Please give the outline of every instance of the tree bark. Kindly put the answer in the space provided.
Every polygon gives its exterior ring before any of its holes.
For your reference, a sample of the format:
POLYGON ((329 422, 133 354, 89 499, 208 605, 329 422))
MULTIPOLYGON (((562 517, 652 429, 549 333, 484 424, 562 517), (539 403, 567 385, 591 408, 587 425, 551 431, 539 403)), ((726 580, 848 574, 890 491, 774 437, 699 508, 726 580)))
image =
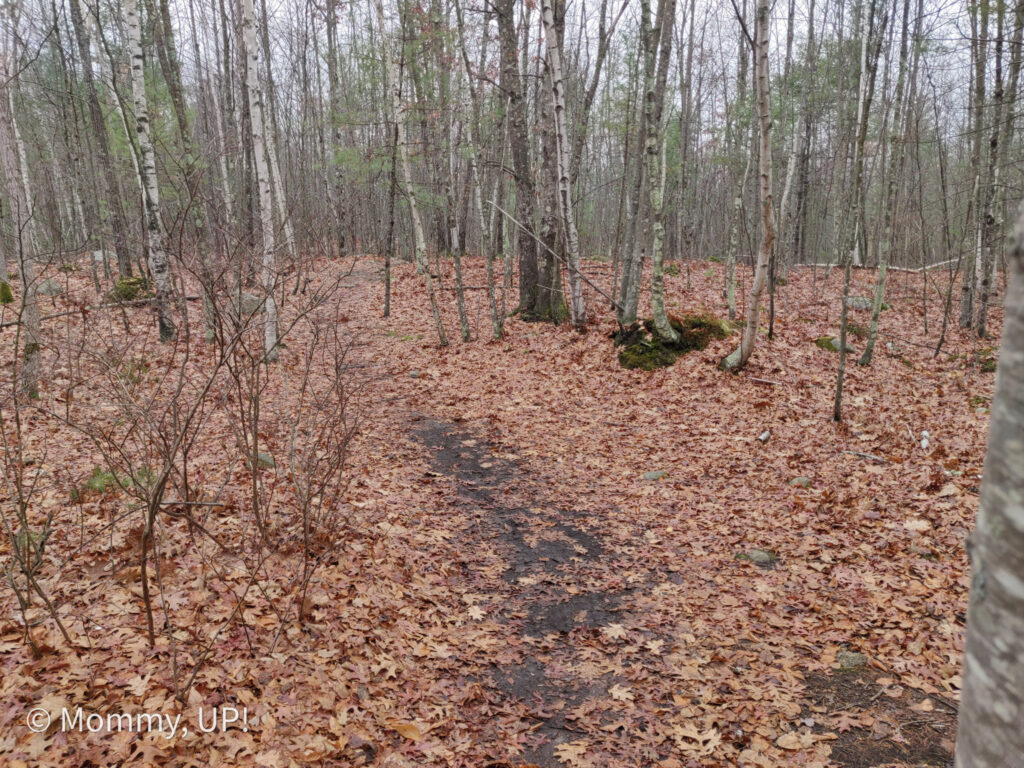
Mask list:
POLYGON ((534 226, 536 214, 536 205, 530 156, 526 108, 519 65, 515 19, 516 0, 498 0, 495 4, 499 30, 500 59, 501 63, 500 85, 507 101, 509 140, 511 147, 516 186, 515 212, 519 258, 519 312, 529 315, 535 311, 538 298, 538 262, 534 226))
POLYGON ((166 237, 160 215, 160 199, 153 146, 150 136, 150 126, 144 69, 144 60, 141 41, 141 30, 137 0, 125 0, 124 8, 131 58, 131 78, 135 117, 135 130, 139 154, 139 180, 142 196, 149 261, 149 269, 154 282, 156 298, 155 302, 161 341, 168 341, 173 338, 176 332, 170 305, 172 293, 169 259, 165 247, 166 237))
POLYGON ((768 56, 770 0, 757 0, 754 43, 754 70, 759 131, 759 171, 761 227, 761 239, 753 284, 748 299, 746 323, 740 345, 734 352, 721 361, 721 367, 726 370, 738 371, 746 365, 754 349, 759 323, 761 298, 767 283, 767 275, 775 238, 773 202, 771 131, 772 126, 769 87, 768 56))
POLYGON ((1006 298, 1002 348, 1000 352, 977 523, 968 543, 972 568, 956 756, 956 768, 1005 768, 1016 763, 1024 752, 1024 665, 1020 664, 1024 654, 1024 471, 1024 363, 1024 216, 1017 224, 1013 251, 1008 260, 1010 274, 1006 298))
MULTIPOLYGON (((565 95, 559 38, 555 25, 552 0, 543 0, 542 15, 546 35, 548 67, 550 73, 558 184, 558 200, 566 246, 567 268, 570 287, 570 315, 573 326, 579 329, 586 325, 586 314, 580 270, 579 244, 572 198, 568 133, 566 125, 566 114, 565 95)), ((554 264, 556 271, 560 265, 554 264)))
POLYGON ((89 36, 80 5, 85 0, 70 0, 71 18, 82 64, 82 74, 85 87, 89 118, 89 124, 102 172, 98 176, 102 183, 102 193, 105 204, 99 205, 101 220, 108 217, 111 225, 114 247, 120 274, 125 277, 132 276, 132 267, 127 238, 127 228, 116 176, 116 167, 110 152, 109 139, 101 107, 92 67, 92 56, 89 36))
POLYGON ((255 15, 253 0, 242 0, 242 26, 245 61, 245 85, 250 119, 253 155, 258 191, 258 214, 261 222, 262 236, 261 279, 264 291, 264 354, 267 362, 277 361, 278 349, 276 290, 277 277, 276 264, 276 251, 271 184, 269 173, 262 98, 262 89, 259 77, 259 47, 257 43, 255 15))

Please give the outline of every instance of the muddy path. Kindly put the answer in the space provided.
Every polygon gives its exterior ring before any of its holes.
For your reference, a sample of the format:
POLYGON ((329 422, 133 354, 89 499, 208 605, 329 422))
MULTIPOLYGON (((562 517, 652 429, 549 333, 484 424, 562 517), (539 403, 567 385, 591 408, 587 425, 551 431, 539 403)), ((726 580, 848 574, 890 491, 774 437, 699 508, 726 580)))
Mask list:
POLYGON ((577 739, 583 731, 571 721, 570 711, 592 698, 605 698, 612 681, 607 674, 583 677, 573 671, 587 664, 592 639, 600 630, 623 620, 627 591, 592 590, 592 573, 606 553, 600 537, 589 525, 586 511, 552 508, 532 501, 522 490, 528 485, 524 470, 513 461, 499 457, 485 441, 466 426, 415 416, 414 432, 429 453, 432 470, 454 482, 454 507, 470 519, 465 545, 495 547, 506 565, 501 576, 507 598, 500 616, 512 641, 522 649, 514 663, 495 665, 489 684, 507 699, 524 704, 535 723, 525 746, 524 762, 546 767, 564 765, 555 754, 557 747, 577 739))

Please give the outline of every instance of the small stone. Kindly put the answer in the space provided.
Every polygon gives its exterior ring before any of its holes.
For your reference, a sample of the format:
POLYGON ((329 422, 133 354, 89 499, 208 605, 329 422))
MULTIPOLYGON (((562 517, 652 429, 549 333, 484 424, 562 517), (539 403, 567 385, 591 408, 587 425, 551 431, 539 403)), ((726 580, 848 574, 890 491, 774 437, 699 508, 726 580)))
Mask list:
POLYGON ((56 296, 62 294, 64 289, 59 281, 52 279, 47 279, 40 282, 37 288, 37 293, 47 296, 56 296))
MULTIPOLYGON (((839 351, 841 347, 841 341, 839 337, 832 337, 831 342, 835 350, 839 351)), ((847 353, 856 353, 856 349, 847 341, 846 349, 847 353)))
POLYGON ((409 375, 410 375, 410 377, 415 379, 420 378, 422 374, 418 371, 411 371, 409 375))
MULTIPOLYGON (((263 452, 259 452, 257 455, 257 462, 258 468, 265 469, 276 468, 276 462, 271 454, 263 452)), ((246 463, 247 467, 251 468, 251 461, 247 458, 246 463)))
POLYGON ((850 296, 847 301, 847 306, 851 309, 859 311, 864 311, 872 309, 873 305, 873 301, 871 298, 858 296, 850 296))
POLYGON ((864 667, 868 661, 868 657, 864 654, 856 652, 840 651, 836 655, 836 660, 840 665, 840 669, 846 671, 852 671, 864 667))
POLYGON ((807 488, 811 485, 811 480, 807 477, 801 476, 795 478, 791 480, 789 484, 792 486, 797 486, 807 488))
POLYGON ((649 471, 644 474, 644 479, 650 481, 656 481, 666 476, 670 473, 664 470, 658 470, 656 471, 649 471))
POLYGON ((758 549, 753 549, 746 553, 747 559, 756 565, 763 567, 771 567, 778 557, 769 551, 758 549))

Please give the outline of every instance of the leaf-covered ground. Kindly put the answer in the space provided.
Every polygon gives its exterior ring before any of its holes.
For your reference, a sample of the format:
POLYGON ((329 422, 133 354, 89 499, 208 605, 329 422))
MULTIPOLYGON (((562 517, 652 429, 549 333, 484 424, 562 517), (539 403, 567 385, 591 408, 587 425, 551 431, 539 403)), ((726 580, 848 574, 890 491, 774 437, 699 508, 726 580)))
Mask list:
MULTIPOLYGON (((160 623, 155 649, 149 648, 139 594, 138 519, 119 489, 68 499, 99 464, 90 442, 60 422, 64 409, 106 403, 87 362, 72 370, 54 350, 83 330, 80 313, 48 325, 41 410, 29 414, 24 444, 40 482, 31 514, 58 513, 40 573, 73 639, 71 648, 36 605, 33 637, 45 653, 34 660, 10 590, 2 594, 0 753, 6 765, 515 766, 846 766, 942 764, 952 748, 967 584, 964 541, 975 516, 993 376, 983 364, 996 342, 964 339, 952 328, 943 354, 931 355, 942 321, 941 273, 929 285, 926 332, 920 275, 894 275, 872 366, 848 365, 843 424, 830 421, 837 355, 813 343, 838 331, 840 274, 794 269, 778 298, 774 341, 761 334, 751 365, 736 376, 715 367, 737 341, 735 334, 656 372, 624 371, 615 360, 612 316, 591 292, 588 332, 509 319, 503 340, 490 342, 486 292, 468 291, 473 343, 458 342, 450 264, 443 264, 445 320, 453 346, 438 350, 422 283, 405 264, 396 269, 392 317, 384 320, 377 260, 362 259, 325 312, 356 344, 360 428, 349 457, 344 536, 318 569, 303 605, 304 626, 286 609, 297 557, 287 544, 289 499, 283 462, 265 471, 285 544, 256 562, 240 547, 217 547, 172 514, 162 522, 160 623), (185 733, 61 732, 60 710, 181 714, 185 733), (246 708, 247 727, 201 734, 199 712, 216 706, 246 708), (35 735, 24 724, 33 707, 55 716, 53 726, 35 735), (192 669, 198 670, 183 703, 174 698, 192 669)), ((213 414, 191 461, 216 503, 202 519, 220 541, 249 541, 236 510, 245 505, 246 475, 222 414, 213 414)), ((266 449, 279 458, 287 448, 290 376, 310 339, 300 322, 273 373, 264 400, 266 449)), ((667 280, 670 311, 723 311, 720 265, 696 264, 667 280)), ((145 308, 132 308, 130 335, 117 314, 101 310, 86 318, 149 360, 140 386, 158 388, 162 356, 145 308)), ((74 307, 89 281, 75 274, 45 313, 74 307)), ((484 286, 483 264, 467 265, 466 285, 484 286)), ((610 283, 610 265, 587 264, 598 285, 610 283)), ((855 295, 869 295, 871 274, 855 274, 855 295)), ((324 262, 315 274, 321 283, 343 267, 324 262)), ((868 312, 850 311, 852 322, 866 326, 868 312)))

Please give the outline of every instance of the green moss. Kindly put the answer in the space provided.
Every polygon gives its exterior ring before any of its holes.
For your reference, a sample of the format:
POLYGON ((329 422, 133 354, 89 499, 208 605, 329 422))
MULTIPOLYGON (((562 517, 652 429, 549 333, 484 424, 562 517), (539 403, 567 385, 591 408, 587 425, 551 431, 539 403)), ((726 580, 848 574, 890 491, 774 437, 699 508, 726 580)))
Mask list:
POLYGON ((855 323, 848 323, 847 329, 850 334, 860 339, 866 339, 869 335, 869 328, 863 325, 855 323))
POLYGON ((674 263, 670 263, 665 265, 663 271, 664 275, 669 276, 678 276, 680 273, 679 267, 674 263))
POLYGON ((835 352, 839 351, 837 347, 833 342, 833 337, 828 335, 818 337, 813 342, 820 348, 828 351, 835 352))
POLYGON ((716 255, 712 255, 708 257, 708 261, 717 264, 721 264, 725 261, 720 257, 716 255))
POLYGON ((13 293, 10 284, 5 281, 0 281, 0 305, 7 305, 13 303, 14 299, 13 293))
POLYGON ((990 398, 976 395, 969 398, 969 405, 973 408, 989 408, 990 398))
POLYGON ((985 347, 978 350, 976 354, 976 360, 982 372, 993 373, 997 370, 997 359, 994 347, 985 347))
POLYGON ((785 286, 789 283, 786 278, 780 276, 775 278, 775 286, 785 286))
POLYGON ((149 290, 149 284, 145 277, 139 276, 133 276, 131 277, 123 276, 119 278, 114 287, 107 295, 107 299, 112 302, 129 301, 150 297, 152 294, 149 290))
POLYGON ((58 266, 58 270, 64 273, 69 273, 77 271, 78 267, 73 263, 63 263, 58 266))
POLYGON ((689 314, 678 317, 669 315, 669 323, 679 336, 678 342, 670 342, 660 338, 651 319, 622 329, 612 336, 616 346, 620 347, 618 358, 621 365, 629 369, 654 370, 672 365, 678 357, 691 351, 704 349, 712 339, 721 339, 731 334, 732 329, 728 322, 709 314, 689 314))

